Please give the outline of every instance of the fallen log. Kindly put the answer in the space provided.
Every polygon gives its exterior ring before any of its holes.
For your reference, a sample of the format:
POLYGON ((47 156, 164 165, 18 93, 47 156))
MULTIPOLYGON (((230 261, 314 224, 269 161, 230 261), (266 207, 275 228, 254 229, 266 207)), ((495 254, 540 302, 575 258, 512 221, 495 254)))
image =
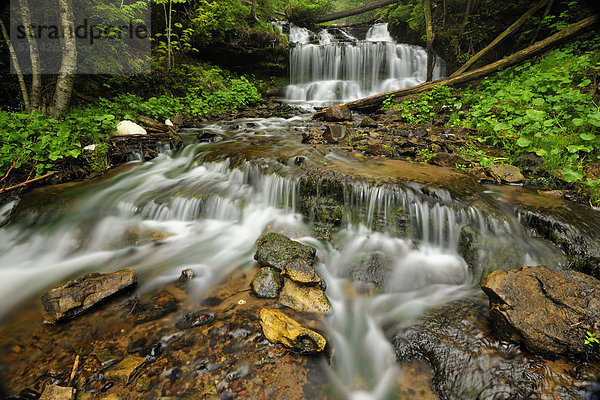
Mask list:
POLYGON ((353 23, 343 24, 335 24, 327 26, 329 28, 347 28, 373 24, 377 23, 378 21, 382 19, 382 16, 378 16, 374 18, 367 21, 353 23))
POLYGON ((316 18, 314 22, 317 23, 322 23, 339 19, 363 13, 395 3, 400 0, 380 0, 378 1, 372 2, 364 5, 341 11, 322 16, 316 18))
POLYGON ((16 185, 0 189, 0 194, 1 194, 17 189, 24 187, 32 183, 37 182, 52 176, 58 173, 57 171, 53 171, 51 172, 39 177, 25 181, 16 185))
POLYGON ((463 83, 483 77, 492 73, 523 62, 543 52, 547 51, 561 43, 576 36, 590 28, 600 20, 596 14, 576 23, 572 24, 553 35, 509 56, 480 68, 456 76, 423 83, 417 86, 379 94, 349 102, 344 104, 351 110, 369 112, 378 109, 388 96, 403 97, 419 93, 432 88, 438 85, 445 84, 451 85, 463 83))
POLYGON ((549 0, 542 0, 538 2, 504 31, 495 39, 483 49, 472 57, 462 66, 451 75, 451 77, 456 76, 466 71, 475 63, 502 41, 513 33, 537 11, 547 4, 549 0))

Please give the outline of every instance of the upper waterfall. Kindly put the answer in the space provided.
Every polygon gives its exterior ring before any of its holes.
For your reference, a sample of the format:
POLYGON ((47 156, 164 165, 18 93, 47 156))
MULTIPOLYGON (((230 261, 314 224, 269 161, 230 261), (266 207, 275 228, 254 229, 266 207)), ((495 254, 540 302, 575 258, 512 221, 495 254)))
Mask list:
MULTIPOLYGON (((292 45, 290 52, 290 84, 286 90, 286 99, 291 102, 304 103, 314 105, 323 105, 349 101, 388 91, 417 85, 425 81, 427 69, 427 51, 419 46, 396 43, 389 32, 387 24, 374 24, 368 31, 364 39, 359 39, 348 32, 339 28, 329 31, 324 29, 315 34, 307 29, 291 25, 288 36, 289 40, 292 45)), ((435 80, 445 75, 445 62, 437 56, 433 75, 435 80)))

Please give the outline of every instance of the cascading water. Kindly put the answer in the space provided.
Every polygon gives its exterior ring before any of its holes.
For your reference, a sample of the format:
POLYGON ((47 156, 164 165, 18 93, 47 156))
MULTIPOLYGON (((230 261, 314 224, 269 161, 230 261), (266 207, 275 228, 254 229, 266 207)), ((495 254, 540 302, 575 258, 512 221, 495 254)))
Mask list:
MULTIPOLYGON (((419 46, 396 43, 388 32, 387 24, 376 24, 370 28, 363 41, 340 29, 336 29, 335 35, 326 30, 321 30, 316 34, 306 29, 292 25, 288 36, 292 47, 290 51, 290 83, 286 91, 286 99, 294 103, 320 105, 349 101, 388 91, 417 85, 425 81, 427 65, 427 51, 419 46)), ((437 56, 434 71, 434 79, 442 77, 445 72, 445 65, 443 60, 437 56)))

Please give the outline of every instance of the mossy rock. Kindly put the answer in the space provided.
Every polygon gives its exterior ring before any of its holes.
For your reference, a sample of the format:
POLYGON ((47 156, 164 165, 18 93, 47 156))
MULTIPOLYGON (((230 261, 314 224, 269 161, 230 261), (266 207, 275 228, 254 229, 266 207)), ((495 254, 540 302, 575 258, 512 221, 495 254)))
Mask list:
POLYGON ((277 298, 283 286, 283 279, 280 273, 280 271, 275 268, 269 267, 262 267, 257 273, 252 280, 251 285, 252 292, 257 296, 261 298, 277 298))
POLYGON ((260 237, 257 241, 257 250, 253 257, 262 267, 270 267, 282 270, 287 260, 293 257, 300 257, 310 264, 315 264, 316 249, 310 246, 294 241, 283 235, 271 232, 260 237))

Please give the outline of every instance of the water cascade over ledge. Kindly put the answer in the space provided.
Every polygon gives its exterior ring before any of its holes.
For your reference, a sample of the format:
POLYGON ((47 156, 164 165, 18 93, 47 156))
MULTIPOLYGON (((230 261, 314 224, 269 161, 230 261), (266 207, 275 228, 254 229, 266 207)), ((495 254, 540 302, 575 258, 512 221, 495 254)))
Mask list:
MULTIPOLYGON (((293 103, 317 105, 345 102, 388 91, 414 86, 425 81, 427 69, 427 51, 420 46, 398 43, 390 35, 387 24, 376 24, 369 29, 364 38, 358 38, 344 30, 337 28, 330 31, 323 29, 316 34, 304 28, 291 25, 288 37, 292 47, 290 51, 290 83, 286 91, 286 99, 293 103)), ((433 79, 437 79, 445 75, 445 63, 440 57, 436 57, 433 79)))

